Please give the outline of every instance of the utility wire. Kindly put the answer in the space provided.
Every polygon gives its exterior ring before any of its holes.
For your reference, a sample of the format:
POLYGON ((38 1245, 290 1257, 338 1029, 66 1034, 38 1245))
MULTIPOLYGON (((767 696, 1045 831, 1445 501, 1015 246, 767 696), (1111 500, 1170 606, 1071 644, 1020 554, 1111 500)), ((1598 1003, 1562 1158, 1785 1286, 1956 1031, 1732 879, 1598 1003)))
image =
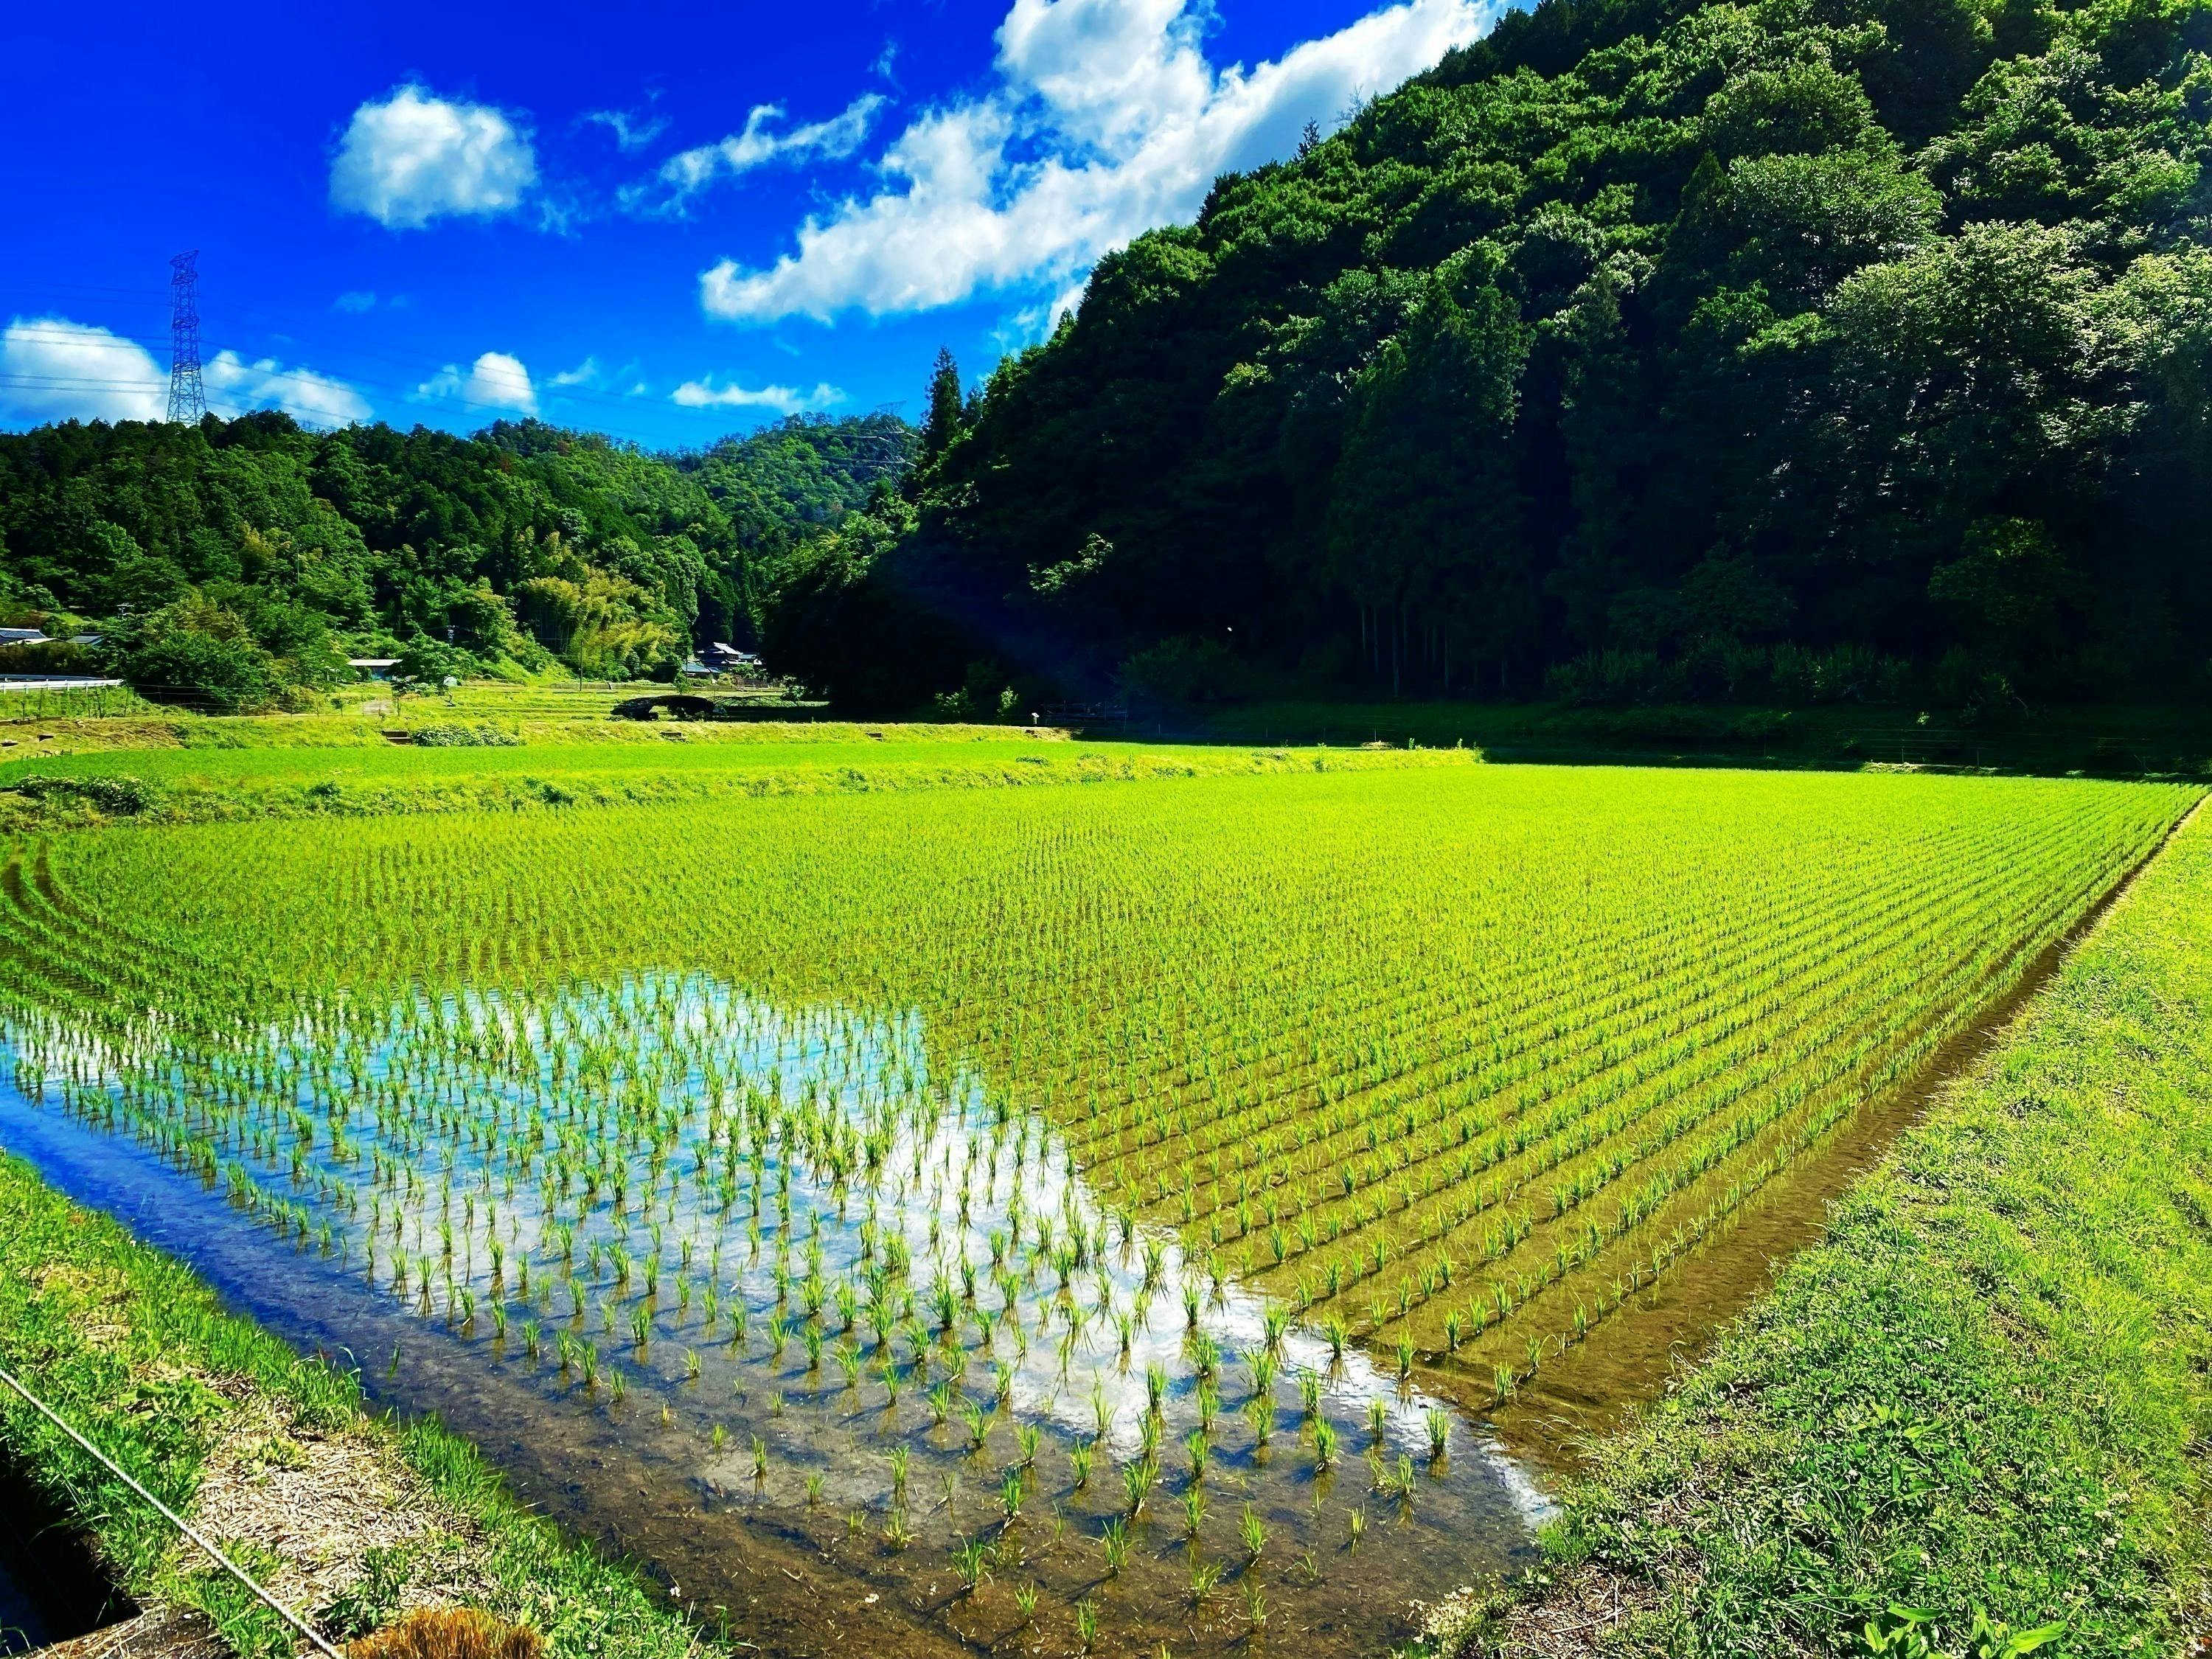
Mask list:
MULTIPOLYGON (((218 307, 202 311, 204 333, 221 334, 228 319, 245 325, 241 331, 250 337, 256 333, 310 344, 318 340, 339 349, 341 356, 370 359, 413 373, 418 370, 422 359, 394 352, 383 342, 373 343, 363 335, 331 328, 321 322, 292 318, 257 309, 236 312, 218 307)), ((636 400, 624 394, 582 387, 550 386, 538 389, 548 398, 612 409, 636 409, 636 400)), ((72 332, 37 331, 44 319, 28 319, 9 331, 14 337, 62 344, 86 345, 99 343, 72 332)), ((450 394, 422 394, 418 388, 363 375, 348 374, 349 382, 418 398, 438 398, 450 394)), ((112 329, 106 331, 118 342, 135 342, 159 353, 168 348, 167 334, 131 334, 112 329)), ((511 405, 472 404, 453 399, 471 409, 508 409, 511 405)), ((335 374, 306 371, 318 380, 339 378, 335 374)), ((630 436, 635 442, 647 441, 609 428, 612 435, 630 436)), ((167 290, 115 290, 112 291, 167 294, 167 290)))
MULTIPOLYGON (((296 386, 353 391, 363 386, 380 392, 396 392, 427 408, 470 415, 495 415, 518 419, 529 414, 510 404, 480 402, 447 392, 425 392, 390 383, 359 378, 346 380, 310 370, 296 372, 259 370, 247 368, 257 384, 285 383, 296 386)), ((162 389, 153 379, 106 379, 87 376, 47 376, 0 373, 0 385, 44 391, 144 391, 150 395, 162 389)), ((298 403, 253 399, 250 408, 273 407, 321 425, 343 425, 350 422, 334 420, 333 410, 298 403)), ((639 432, 609 426, 593 417, 589 428, 651 449, 662 443, 639 432)), ((218 380, 214 390, 216 402, 228 402, 232 389, 218 380)))
POLYGON ((219 1548, 143 1486, 4 1368, 0 1368, 0 1382, 4 1382, 74 1442, 129 1487, 193 1543, 202 1549, 328 1659, 346 1659, 344 1656, 294 1612, 284 1607, 219 1548))
MULTIPOLYGON (((546 420, 545 415, 516 409, 512 404, 477 401, 453 392, 423 391, 419 387, 356 375, 344 377, 312 370, 259 370, 249 363, 240 366, 257 386, 280 382, 297 387, 327 388, 360 394, 361 387, 392 395, 428 410, 463 415, 546 420)), ((0 373, 0 384, 44 391, 145 391, 150 395, 163 390, 165 383, 153 379, 106 379, 90 376, 49 376, 0 373)), ((665 437, 608 422, 592 409, 576 424, 580 429, 599 432, 657 453, 668 447, 665 437)), ((331 410, 283 401, 252 400, 251 408, 275 407, 322 426, 349 424, 334 419, 331 410)), ((233 388, 218 380, 213 390, 216 402, 229 402, 233 388)), ((390 412, 374 417, 397 424, 390 412)), ((574 394, 560 390, 550 395, 564 398, 574 394)), ((120 337, 111 343, 111 349, 125 343, 120 337)), ((617 401, 595 398, 594 402, 617 401)))
MULTIPOLYGON (((341 357, 365 359, 412 373, 419 370, 422 360, 368 343, 360 337, 266 314, 232 313, 219 307, 202 311, 204 333, 219 335, 226 326, 225 319, 235 315, 246 325, 242 332, 313 344, 317 339, 338 349, 341 357)), ((107 337, 39 326, 48 319, 29 319, 5 331, 10 338, 43 343, 118 349, 140 345, 157 355, 169 347, 167 334, 135 334, 103 328, 107 337)), ((421 388, 347 370, 343 374, 303 369, 262 374, 266 379, 309 379, 324 381, 343 378, 344 382, 425 399, 453 401, 471 409, 510 409, 508 404, 474 404, 449 394, 422 392, 421 388)), ((532 388, 546 398, 611 409, 635 410, 637 399, 623 394, 576 386, 537 386, 532 388)))

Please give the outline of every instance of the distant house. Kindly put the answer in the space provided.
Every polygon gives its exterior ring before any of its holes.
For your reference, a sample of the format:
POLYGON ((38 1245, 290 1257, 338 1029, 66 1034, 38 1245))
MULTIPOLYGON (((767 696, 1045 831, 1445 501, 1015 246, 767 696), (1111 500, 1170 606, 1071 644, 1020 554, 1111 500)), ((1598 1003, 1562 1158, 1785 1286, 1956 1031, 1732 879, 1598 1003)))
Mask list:
POLYGON ((41 629, 0 628, 0 646, 42 644, 52 642, 41 629))
POLYGON ((399 661, 397 658, 348 658, 349 665, 367 679, 386 680, 392 678, 399 661))
POLYGON ((83 633, 72 635, 69 642, 75 646, 88 648, 98 647, 103 641, 104 636, 97 633, 83 633))
POLYGON ((725 642, 714 642, 700 650, 697 659, 700 668, 707 674, 738 673, 749 674, 757 672, 761 665, 761 659, 757 654, 740 650, 725 642))

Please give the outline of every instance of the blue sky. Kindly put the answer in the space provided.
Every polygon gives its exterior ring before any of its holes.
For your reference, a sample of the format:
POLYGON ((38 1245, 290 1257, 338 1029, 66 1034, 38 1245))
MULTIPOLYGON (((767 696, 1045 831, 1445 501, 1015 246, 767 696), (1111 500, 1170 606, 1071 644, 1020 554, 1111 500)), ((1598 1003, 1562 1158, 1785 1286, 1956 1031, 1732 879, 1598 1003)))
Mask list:
POLYGON ((209 400, 222 412, 279 405, 321 425, 367 417, 467 429, 522 411, 660 447, 692 447, 801 408, 846 414, 896 403, 912 416, 937 348, 950 344, 971 377, 1048 327, 1097 257, 1149 225, 1189 217, 1217 172, 1261 162, 1487 27, 1490 0, 811 0, 803 5, 243 4, 22 5, 0 27, 0 425, 160 415, 167 382, 170 254, 197 247, 209 400))

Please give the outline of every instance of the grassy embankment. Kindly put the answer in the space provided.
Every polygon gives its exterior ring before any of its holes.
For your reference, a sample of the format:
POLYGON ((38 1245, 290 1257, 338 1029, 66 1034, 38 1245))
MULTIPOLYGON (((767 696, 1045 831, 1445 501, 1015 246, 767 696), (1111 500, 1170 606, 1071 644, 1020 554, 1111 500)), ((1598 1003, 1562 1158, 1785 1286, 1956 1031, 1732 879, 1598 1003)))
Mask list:
MULTIPOLYGON (((400 1425, 367 1414, 354 1379, 301 1358, 281 1340, 222 1310, 213 1293, 187 1268, 52 1191, 23 1163, 0 1156, 0 1364, 4 1364, 173 1509, 200 1520, 289 1605, 307 1607, 334 1637, 358 1634, 395 1616, 403 1604, 459 1599, 544 1632, 555 1654, 588 1659, 671 1659, 706 1650, 685 1624, 641 1581, 570 1542, 514 1503, 472 1447, 428 1423, 400 1425)), ((142 1602, 202 1609, 245 1659, 294 1651, 280 1623, 198 1553, 179 1548, 173 1530, 11 1393, 0 1391, 0 1450, 64 1512, 83 1522, 125 1589, 142 1602)))
POLYGON ((2212 814, 2188 822, 1993 1050, 1837 1209, 1826 1243, 1791 1262, 1773 1291, 1662 1403, 1595 1454, 1551 1541, 1553 1567, 1482 1635, 1492 1651, 1727 1655, 1871 1652, 2005 1655, 2007 1637, 2056 1625, 2045 1651, 2088 1656, 2179 1654, 2212 1632, 2212 814))
MULTIPOLYGON (((316 698, 307 712, 260 715, 215 715, 145 700, 127 687, 25 690, 0 686, 0 743, 32 741, 62 725, 92 729, 125 726, 169 732, 173 742, 222 744, 227 732, 254 730, 323 732, 353 732, 363 741, 381 740, 383 732, 459 719, 525 725, 604 720, 618 702, 694 690, 651 682, 585 682, 549 676, 515 682, 487 678, 427 693, 396 691, 389 683, 368 681, 345 684, 316 698)), ((770 689, 709 684, 702 693, 726 706, 743 705, 742 716, 805 720, 827 713, 822 704, 788 698, 770 689)))
POLYGON ((112 727, 88 733, 82 748, 0 758, 0 830, 26 830, 126 817, 161 823, 669 803, 732 797, 1011 787, 1234 774, 1467 764, 1480 757, 1468 751, 1245 749, 1227 746, 1075 743, 1058 731, 929 725, 602 723, 530 730, 515 741, 437 746, 350 742, 301 743, 299 726, 276 720, 224 729, 224 743, 179 745, 161 731, 134 735, 112 727))
MULTIPOLYGON (((665 696, 684 689, 649 683, 586 684, 546 680, 517 684, 497 681, 472 682, 442 692, 396 696, 390 686, 368 682, 341 688, 307 712, 218 715, 149 703, 125 692, 110 692, 103 708, 73 694, 50 694, 43 708, 33 695, 0 693, 0 758, 106 749, 209 749, 293 747, 387 747, 396 739, 491 732, 508 740, 657 739, 661 723, 612 720, 613 708, 635 697, 665 696)), ((715 691, 710 695, 725 704, 744 703, 742 717, 690 727, 743 741, 751 726, 835 727, 823 706, 715 691)), ((938 726, 932 731, 987 730, 1004 737, 1006 729, 938 726)))

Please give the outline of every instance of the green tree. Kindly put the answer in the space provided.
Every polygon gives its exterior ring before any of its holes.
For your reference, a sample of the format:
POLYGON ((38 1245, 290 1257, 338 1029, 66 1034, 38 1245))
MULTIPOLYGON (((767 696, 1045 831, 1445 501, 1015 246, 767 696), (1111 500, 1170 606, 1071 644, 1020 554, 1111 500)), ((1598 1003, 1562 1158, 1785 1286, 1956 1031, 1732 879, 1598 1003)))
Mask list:
POLYGON ((927 396, 927 410, 920 434, 919 459, 926 465, 941 459, 965 428, 966 416, 960 373, 949 347, 939 352, 931 376, 927 396))
POLYGON ((1469 658, 1506 651, 1528 625, 1531 593, 1510 443, 1516 375, 1528 345, 1510 300, 1484 283, 1462 304, 1441 278, 1431 285, 1402 333, 1386 343, 1358 379, 1331 503, 1330 546, 1340 580, 1369 616, 1370 659, 1399 690, 1416 655, 1423 673, 1447 684, 1455 647, 1464 672, 1469 658))
POLYGON ((275 662, 237 614, 201 594, 192 592, 147 617, 115 643, 115 657, 122 675, 140 695, 154 702, 181 704, 214 714, 237 714, 273 706, 279 701, 284 687, 275 662))

